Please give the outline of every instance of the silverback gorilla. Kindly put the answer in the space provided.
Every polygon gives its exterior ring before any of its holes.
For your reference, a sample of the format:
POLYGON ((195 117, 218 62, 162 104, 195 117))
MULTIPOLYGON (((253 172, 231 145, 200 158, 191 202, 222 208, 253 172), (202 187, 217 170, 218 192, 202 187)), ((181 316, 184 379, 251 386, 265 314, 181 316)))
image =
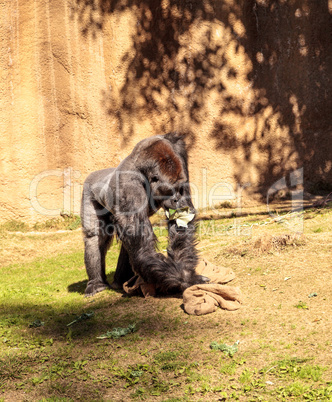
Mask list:
POLYGON ((195 284, 207 282, 209 279, 194 273, 198 258, 195 246, 195 221, 189 222, 187 227, 178 227, 175 220, 168 220, 169 243, 166 256, 156 251, 156 238, 149 217, 162 207, 165 211, 187 207, 193 213, 194 209, 190 194, 186 147, 182 137, 173 132, 144 139, 136 145, 131 154, 121 162, 117 168, 109 168, 91 173, 86 179, 83 189, 81 213, 85 248, 85 264, 88 276, 88 283, 84 295, 91 296, 109 287, 105 271, 105 257, 113 237, 117 236, 122 243, 112 288, 121 289, 123 284, 135 274, 140 275, 146 283, 155 284, 158 290, 164 294, 183 292, 186 288, 195 284))

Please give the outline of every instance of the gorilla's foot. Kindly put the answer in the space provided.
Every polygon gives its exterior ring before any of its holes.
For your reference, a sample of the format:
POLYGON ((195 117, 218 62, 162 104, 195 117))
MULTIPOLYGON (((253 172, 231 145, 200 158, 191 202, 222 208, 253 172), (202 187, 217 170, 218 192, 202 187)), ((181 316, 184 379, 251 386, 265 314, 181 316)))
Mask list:
POLYGON ((111 289, 114 290, 123 290, 123 285, 117 282, 113 281, 110 286, 111 289))
POLYGON ((85 293, 85 297, 89 297, 94 295, 97 293, 110 288, 110 285, 106 282, 107 283, 101 282, 97 282, 89 281, 86 288, 85 293))

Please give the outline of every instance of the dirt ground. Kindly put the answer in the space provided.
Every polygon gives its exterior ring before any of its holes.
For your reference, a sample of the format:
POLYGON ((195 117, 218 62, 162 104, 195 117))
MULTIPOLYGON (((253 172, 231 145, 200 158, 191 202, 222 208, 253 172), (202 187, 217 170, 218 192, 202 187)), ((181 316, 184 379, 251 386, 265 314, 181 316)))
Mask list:
MULTIPOLYGON (((237 278, 229 284, 240 287, 243 294, 243 303, 240 309, 235 311, 218 310, 214 313, 202 317, 189 316, 182 310, 182 298, 150 298, 132 297, 125 303, 121 294, 111 291, 102 293, 95 298, 101 317, 106 317, 113 322, 126 322, 134 317, 141 322, 135 345, 127 338, 116 343, 116 347, 107 358, 116 359, 119 369, 124 370, 139 361, 151 364, 151 355, 156 366, 161 351, 175 350, 184 359, 200 362, 200 377, 193 379, 189 376, 170 394, 173 398, 167 399, 165 394, 153 396, 147 393, 146 400, 240 400, 244 401, 255 400, 307 400, 300 395, 282 396, 282 390, 294 382, 293 377, 285 378, 275 372, 278 363, 286 358, 307 359, 312 365, 322 367, 324 372, 322 379, 317 382, 309 381, 308 386, 317 387, 332 382, 332 258, 332 213, 330 209, 304 211, 302 216, 303 233, 296 233, 290 230, 293 217, 289 216, 275 220, 265 215, 252 215, 241 218, 226 218, 218 221, 202 221, 198 230, 199 240, 198 248, 202 256, 215 264, 233 268, 237 278), (209 347, 210 341, 223 341, 229 344, 239 341, 239 350, 236 356, 237 368, 229 374, 222 371, 228 361, 216 354, 212 355, 209 347), (247 386, 255 389, 254 381, 264 369, 264 393, 245 393, 245 373, 250 373, 251 378, 247 386), (211 386, 218 381, 224 381, 229 396, 225 399, 221 398, 217 391, 204 391, 205 382, 211 386), (192 380, 197 386, 194 391, 189 388, 192 380), (239 391, 236 397, 230 397, 232 390, 239 391), (210 222, 218 226, 209 227, 210 222)), ((46 235, 5 233, 1 237, 0 265, 5 269, 8 264, 32 261, 45 255, 49 258, 83 249, 81 234, 78 230, 72 232, 50 233, 46 235)), ((132 384, 128 385, 122 377, 117 383, 104 388, 100 385, 101 400, 123 401, 133 398, 133 390, 145 389, 132 384)), ((4 401, 25 400, 39 400, 44 384, 39 389, 35 388, 25 392, 11 389, 3 390, 4 401)), ((78 331, 76 344, 83 355, 93 353, 78 331)), ((86 392, 75 383, 74 400, 88 397, 86 392)), ((95 357, 102 373, 105 357, 95 357)), ((53 331, 52 338, 62 343, 61 335, 53 331)), ((117 254, 117 246, 112 246, 109 254, 117 254)), ((91 301, 84 299, 83 305, 89 308, 91 301)), ((53 394, 47 389, 48 395, 66 395, 57 393, 53 394)), ((314 400, 330 400, 328 395, 325 399, 309 399, 314 400)), ((98 323, 101 332, 104 323, 98 323)), ((84 271, 83 264, 78 270, 84 271)))

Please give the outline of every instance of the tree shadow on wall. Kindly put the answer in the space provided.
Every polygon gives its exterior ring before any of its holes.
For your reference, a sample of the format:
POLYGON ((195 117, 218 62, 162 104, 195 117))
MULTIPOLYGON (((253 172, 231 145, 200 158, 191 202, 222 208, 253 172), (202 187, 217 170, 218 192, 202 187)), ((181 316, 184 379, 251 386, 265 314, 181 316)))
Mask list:
POLYGON ((118 126, 124 142, 133 135, 136 123, 149 120, 153 122, 155 132, 181 130, 188 133, 193 145, 203 126, 207 128, 216 150, 230 155, 235 165, 235 180, 239 183, 250 180, 250 166, 255 166, 262 192, 279 178, 297 167, 305 166, 305 173, 311 181, 326 181, 332 175, 331 164, 332 99, 331 80, 332 62, 331 19, 327 1, 299 0, 288 2, 277 0, 257 0, 224 2, 218 1, 182 1, 166 0, 159 2, 151 0, 73 0, 73 11, 79 18, 83 35, 93 35, 103 29, 111 15, 120 16, 129 11, 133 22, 131 34, 132 45, 120 60, 126 71, 124 82, 118 86, 115 82, 110 90, 103 90, 104 104, 109 114, 117 118, 118 126))
MULTIPOLYGON (((258 171, 263 173, 262 186, 269 186, 282 176, 286 176, 288 172, 296 167, 303 167, 305 181, 309 190, 314 191, 319 189, 332 191, 332 170, 331 161, 332 149, 331 145, 332 121, 332 10, 328 5, 329 1, 297 0, 290 2, 275 0, 249 1, 245 2, 242 19, 247 34, 241 41, 253 65, 252 70, 248 77, 256 90, 256 101, 250 117, 254 121, 248 139, 242 139, 241 145, 248 160, 255 152, 250 153, 249 149, 258 148, 259 152, 266 155, 266 162, 250 160, 256 165, 258 171)), ((217 130, 216 137, 217 143, 222 147, 224 131, 217 130)))
POLYGON ((132 46, 122 58, 121 63, 126 66, 125 82, 119 90, 112 85, 112 89, 104 92, 104 103, 109 114, 116 117, 124 141, 134 134, 134 125, 138 121, 165 116, 158 128, 160 132, 178 129, 180 125, 182 130, 189 132, 194 140, 193 131, 190 126, 202 122, 199 112, 203 105, 205 94, 210 91, 222 92, 224 88, 221 81, 217 80, 214 70, 220 69, 223 64, 227 64, 224 56, 216 57, 223 45, 211 40, 214 30, 208 26, 202 27, 206 21, 211 21, 215 19, 214 11, 207 3, 205 7, 202 1, 167 1, 157 2, 153 0, 135 1, 112 1, 76 0, 76 11, 80 18, 83 34, 95 36, 97 30, 102 29, 106 23, 107 15, 124 12, 129 9, 134 16, 135 27, 132 33, 132 46), (202 30, 201 42, 195 44, 200 48, 193 50, 190 40, 196 28, 202 30))

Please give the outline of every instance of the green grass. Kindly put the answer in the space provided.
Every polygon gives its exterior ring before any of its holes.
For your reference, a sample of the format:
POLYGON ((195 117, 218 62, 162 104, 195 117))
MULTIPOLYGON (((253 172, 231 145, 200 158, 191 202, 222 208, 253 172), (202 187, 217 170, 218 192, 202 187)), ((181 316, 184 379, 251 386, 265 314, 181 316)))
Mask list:
MULTIPOLYGON (((268 251, 255 254, 255 249, 248 254, 240 253, 255 242, 247 236, 231 236, 223 229, 233 224, 230 219, 200 222, 201 230, 200 247, 212 262, 233 268, 237 275, 234 285, 241 286, 245 297, 244 308, 234 312, 218 311, 210 315, 198 317, 186 315, 182 309, 182 299, 161 297, 157 298, 125 297, 116 291, 105 291, 91 298, 84 298, 83 293, 87 282, 83 261, 83 251, 80 235, 71 232, 80 242, 74 250, 72 246, 46 257, 41 249, 37 257, 29 261, 1 267, 0 294, 0 400, 54 401, 101 400, 211 401, 332 401, 330 345, 330 331, 324 331, 328 326, 330 300, 323 277, 322 282, 312 271, 312 260, 321 276, 329 270, 327 256, 331 253, 332 242, 328 235, 332 213, 327 210, 319 214, 312 212, 306 228, 310 240, 298 246, 279 249, 277 253, 268 251), (125 328, 135 323, 137 331, 116 339, 98 339, 97 337, 115 328, 125 328), (239 339, 238 351, 232 356, 210 349, 211 342, 216 341, 231 345, 239 339), (95 314, 68 326, 74 319, 89 311, 95 314), (316 290, 318 297, 307 299, 306 303, 297 301, 316 290), (217 234, 211 232, 213 226, 221 229, 217 234), (319 225, 323 232, 312 232, 319 225), (238 253, 228 251, 235 247, 238 253), (39 326, 30 325, 39 320, 39 326)), ((107 275, 111 281, 120 247, 114 244, 107 255, 107 275)), ((274 235, 284 233, 278 224, 261 225, 267 217, 253 217, 259 223, 258 229, 274 235)), ((4 241, 11 240, 13 253, 17 252, 17 243, 41 244, 35 237, 6 237, 4 241)), ((45 237, 44 242, 55 249, 61 239, 68 239, 68 233, 45 237)), ((161 241, 160 249, 165 250, 167 243, 165 228, 154 228, 161 241)), ((252 216, 239 220, 239 225, 249 225, 252 216)), ((42 230, 53 231, 56 226, 50 223, 42 230)))

